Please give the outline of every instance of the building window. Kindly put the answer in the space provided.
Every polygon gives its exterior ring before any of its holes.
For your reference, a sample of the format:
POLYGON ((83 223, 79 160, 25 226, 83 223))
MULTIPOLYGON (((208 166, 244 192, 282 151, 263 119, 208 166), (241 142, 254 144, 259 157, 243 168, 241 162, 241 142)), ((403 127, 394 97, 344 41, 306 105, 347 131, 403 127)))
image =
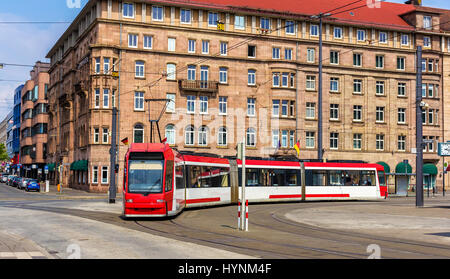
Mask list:
POLYGON ((196 97, 191 95, 190 95, 188 96, 187 97, 187 113, 195 113, 195 103, 196 97))
POLYGON ((229 83, 228 82, 227 78, 228 74, 228 69, 224 67, 220 67, 219 70, 219 82, 223 84, 229 83))
POLYGON ((384 69, 384 56, 380 55, 376 55, 376 68, 382 69, 383 67, 384 69))
POLYGON ((169 100, 168 102, 166 111, 169 112, 174 113, 175 111, 175 102, 176 94, 171 93, 167 93, 166 95, 166 99, 169 100))
POLYGON ((388 43, 387 42, 387 33, 385 32, 380 32, 379 35, 379 43, 384 44, 388 43))
POLYGON ((227 97, 219 97, 219 115, 226 115, 227 113, 227 97))
POLYGON ((307 51, 307 62, 310 63, 314 63, 315 61, 315 49, 308 48, 307 51))
POLYGON ((174 64, 169 63, 168 65, 167 63, 167 80, 175 80, 176 78, 176 65, 174 64))
POLYGON ((423 19, 423 28, 426 29, 430 29, 432 25, 432 20, 431 16, 424 16, 423 19))
POLYGON ((224 56, 226 56, 228 52, 227 53, 228 49, 228 43, 226 42, 220 42, 220 54, 224 56))
POLYGON ((191 10, 187 9, 180 9, 180 22, 184 24, 190 24, 191 22, 191 10))
POLYGON ((362 134, 353 134, 353 149, 357 150, 361 150, 362 148, 362 134))
POLYGON ((99 108, 100 106, 100 89, 95 89, 95 108, 99 108))
POLYGON ((383 81, 376 81, 376 95, 384 95, 385 82, 383 81))
POLYGON ((338 149, 339 133, 330 133, 330 149, 338 149))
POLYGON ((337 39, 342 39, 342 28, 338 27, 334 27, 334 38, 337 39))
POLYGON ((208 97, 206 96, 201 96, 199 97, 200 105, 200 114, 207 114, 208 112, 208 97))
POLYGON ((288 139, 289 133, 288 135, 289 131, 285 130, 282 131, 281 143, 281 147, 283 148, 287 148, 288 146, 289 141, 288 139))
POLYGON ((316 81, 316 77, 314 76, 306 76, 306 90, 315 90, 316 81))
POLYGON ((405 70, 405 59, 406 61, 405 57, 397 57, 397 70, 405 70))
POLYGON ((406 83, 398 83, 398 96, 404 97, 405 95, 406 97, 406 83))
POLYGON ((192 65, 190 65, 188 66, 187 75, 187 79, 190 80, 195 80, 196 78, 196 66, 192 65))
POLYGON ((133 131, 133 142, 136 143, 143 143, 144 141, 144 126, 140 124, 138 124, 134 126, 133 131))
POLYGON ((252 45, 248 45, 248 57, 251 58, 255 58, 256 56, 256 46, 252 45))
POLYGON ((194 145, 194 132, 195 134, 194 128, 191 124, 190 126, 186 127, 185 132, 185 145, 194 145))
POLYGON ((152 20, 157 21, 163 21, 163 15, 164 17, 163 11, 163 7, 157 6, 152 6, 152 20))
POLYGON ((138 78, 144 78, 145 76, 145 65, 144 61, 136 61, 135 64, 135 77, 138 78))
POLYGON ((282 100, 281 112, 281 116, 284 117, 288 117, 288 109, 289 101, 287 100, 282 100))
POLYGON ((98 57, 96 58, 95 59, 95 74, 100 74, 100 70, 101 66, 100 58, 98 57))
POLYGON ((307 102, 306 105, 306 118, 309 119, 315 119, 315 103, 313 103, 307 102))
POLYGON ((361 67, 362 65, 362 54, 358 53, 354 53, 353 56, 353 66, 357 67, 361 67))
POLYGON ((384 135, 378 134, 376 136, 376 150, 380 151, 384 150, 384 135))
POLYGON ((271 86, 275 87, 279 87, 280 85, 280 74, 279 72, 275 72, 274 74, 273 72, 273 85, 271 86))
POLYGON ((353 108, 353 121, 362 121, 362 106, 360 105, 354 105, 353 108))
POLYGON ((286 48, 285 51, 285 59, 288 60, 292 60, 292 49, 286 48))
POLYGON ((218 14, 219 13, 209 12, 208 15, 208 26, 212 27, 216 27, 217 25, 218 19, 219 21, 218 14))
POLYGON ((248 98, 247 101, 247 116, 255 116, 256 112, 255 111, 255 107, 256 99, 252 98, 248 98))
POLYGON ((94 128, 94 133, 93 140, 95 144, 98 144, 100 140, 99 137, 100 137, 99 128, 94 128))
POLYGON ((384 123, 384 116, 385 108, 383 107, 376 107, 376 122, 380 123, 384 123))
POLYGON ((107 128, 103 128, 102 139, 102 143, 104 144, 108 144, 109 140, 109 129, 107 128))
POLYGON ((431 38, 426 36, 423 38, 423 46, 426 47, 431 47, 431 38))
POLYGON ((198 140, 199 140, 198 144, 201 146, 207 146, 208 144, 208 128, 205 126, 203 126, 199 128, 198 133, 198 140))
POLYGON ((265 18, 261 17, 260 20, 260 28, 265 30, 269 30, 270 28, 270 20, 269 18, 265 18))
POLYGON ((401 45, 404 46, 408 46, 409 44, 409 35, 405 34, 402 34, 401 37, 401 45))
POLYGON ((108 184, 108 168, 107 166, 103 166, 102 169, 101 180, 102 178, 102 184, 108 184))
POLYGON ((248 85, 256 85, 256 70, 248 70, 248 85))
POLYGON ((357 41, 365 41, 366 39, 366 31, 364 30, 357 30, 357 41))
POLYGON ((208 54, 209 52, 209 41, 207 40, 202 40, 202 54, 208 54))
POLYGON ((339 78, 330 78, 330 92, 338 92, 339 90, 339 78))
POLYGON ((310 27, 310 35, 313 36, 319 36, 319 26, 317 25, 313 25, 313 23, 310 27))
POLYGON ((406 151, 406 136, 402 135, 398 136, 398 151, 406 151))
POLYGON ((174 145, 175 143, 175 137, 176 133, 175 132, 175 126, 170 124, 166 126, 165 132, 165 136, 169 145, 174 145))
POLYGON ((134 4, 130 3, 123 3, 123 17, 126 18, 134 18, 134 4))
POLYGON ((136 34, 129 34, 128 37, 128 47, 133 48, 137 48, 138 44, 138 35, 136 34))
POLYGON ((272 103, 272 117, 279 117, 280 113, 280 100, 273 100, 272 103))
POLYGON ((355 79, 353 82, 353 93, 357 94, 361 94, 362 92, 362 80, 358 79, 355 79))
POLYGON ((330 51, 330 64, 335 64, 335 65, 339 64, 339 52, 337 51, 330 51))
POLYGON ((256 130, 253 128, 248 128, 246 134, 246 145, 251 147, 255 147, 256 145, 256 130))
POLYGON ((109 74, 110 66, 110 58, 104 58, 104 74, 109 74))
POLYGON ((398 108, 398 123, 401 124, 405 124, 406 122, 406 109, 404 108, 398 108))
POLYGON ((109 89, 104 89, 103 92, 103 108, 109 108, 109 89))
POLYGON ((153 37, 151 36, 145 35, 144 38, 144 49, 152 49, 153 37))
POLYGON ((273 48, 272 49, 272 58, 275 59, 280 59, 280 48, 275 47, 273 48))
POLYGON ((196 40, 190 39, 188 41, 188 52, 191 53, 195 53, 196 49, 196 40))
POLYGON ((175 51, 176 49, 176 38, 168 38, 168 51, 175 51))
POLYGON ((282 73, 282 87, 288 87, 289 83, 288 85, 289 81, 289 73, 282 73))
POLYGON ((330 104, 330 120, 339 120, 339 104, 330 104))
POLYGON ((286 26, 285 25, 285 30, 286 34, 293 35, 295 34, 295 23, 294 21, 290 21, 286 20, 285 24, 286 26))
POLYGON ((144 92, 135 92, 134 103, 134 110, 144 111, 144 92))
POLYGON ((227 144, 227 129, 224 127, 220 127, 218 131, 218 145, 221 146, 226 146, 227 144))
POLYGON ((306 132, 306 148, 314 148, 315 146, 315 132, 306 132))
POLYGON ((280 144, 279 134, 279 130, 272 130, 272 147, 277 149, 280 144))
POLYGON ((244 30, 245 28, 245 16, 235 15, 235 20, 234 25, 235 23, 234 27, 235 26, 234 28, 240 30, 244 30))
POLYGON ((97 184, 98 182, 98 166, 93 166, 92 169, 92 182, 93 184, 97 184))

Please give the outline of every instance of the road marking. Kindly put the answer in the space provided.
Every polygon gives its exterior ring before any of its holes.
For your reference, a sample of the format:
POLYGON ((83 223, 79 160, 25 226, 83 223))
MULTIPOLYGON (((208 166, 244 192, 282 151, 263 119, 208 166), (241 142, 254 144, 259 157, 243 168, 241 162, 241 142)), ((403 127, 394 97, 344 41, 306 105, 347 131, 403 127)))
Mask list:
POLYGON ((40 252, 36 252, 38 251, 34 252, 0 252, 0 259, 2 258, 21 259, 30 259, 37 258, 41 259, 44 258, 48 258, 40 252))

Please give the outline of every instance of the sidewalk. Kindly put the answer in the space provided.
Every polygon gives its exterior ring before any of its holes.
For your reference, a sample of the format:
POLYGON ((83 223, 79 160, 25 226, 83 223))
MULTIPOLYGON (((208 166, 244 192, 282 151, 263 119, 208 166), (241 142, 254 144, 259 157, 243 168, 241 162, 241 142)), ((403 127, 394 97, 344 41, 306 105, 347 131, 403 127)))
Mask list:
POLYGON ((0 231, 0 260, 7 259, 50 259, 54 258, 44 249, 40 247, 32 241, 13 234, 9 233, 5 231, 0 231))
MULTIPOLYGON (((45 186, 46 188, 45 182, 41 184, 41 191, 38 193, 41 195, 51 197, 57 197, 61 199, 107 199, 108 197, 108 193, 92 193, 81 190, 65 187, 61 187, 60 192, 58 192, 57 185, 49 185, 49 191, 47 194, 45 191, 45 186)), ((122 199, 121 195, 117 194, 116 196, 116 200, 120 200, 122 199)))

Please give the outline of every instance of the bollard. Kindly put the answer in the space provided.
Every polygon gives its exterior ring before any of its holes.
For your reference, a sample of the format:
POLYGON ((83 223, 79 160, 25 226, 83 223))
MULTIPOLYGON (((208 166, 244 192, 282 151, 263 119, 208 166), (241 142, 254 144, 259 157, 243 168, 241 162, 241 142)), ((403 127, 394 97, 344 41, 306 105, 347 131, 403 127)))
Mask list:
POLYGON ((240 230, 240 221, 241 209, 241 205, 239 200, 238 203, 238 230, 240 230))
POLYGON ((245 231, 248 231, 248 200, 246 200, 246 212, 245 210, 246 214, 246 218, 245 227, 245 231))
POLYGON ((46 184, 46 188, 45 192, 48 193, 49 193, 49 182, 47 179, 46 184))

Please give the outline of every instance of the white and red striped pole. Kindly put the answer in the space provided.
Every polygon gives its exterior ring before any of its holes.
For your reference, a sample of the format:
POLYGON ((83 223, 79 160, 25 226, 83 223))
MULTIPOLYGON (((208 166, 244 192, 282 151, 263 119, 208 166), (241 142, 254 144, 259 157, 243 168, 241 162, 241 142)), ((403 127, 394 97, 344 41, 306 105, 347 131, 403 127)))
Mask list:
POLYGON ((246 217, 245 227, 245 231, 248 231, 248 200, 246 200, 246 207, 245 211, 246 217))
POLYGON ((240 221, 241 215, 241 204, 239 200, 238 203, 238 230, 240 230, 240 228, 241 226, 240 227, 241 219, 240 221))

